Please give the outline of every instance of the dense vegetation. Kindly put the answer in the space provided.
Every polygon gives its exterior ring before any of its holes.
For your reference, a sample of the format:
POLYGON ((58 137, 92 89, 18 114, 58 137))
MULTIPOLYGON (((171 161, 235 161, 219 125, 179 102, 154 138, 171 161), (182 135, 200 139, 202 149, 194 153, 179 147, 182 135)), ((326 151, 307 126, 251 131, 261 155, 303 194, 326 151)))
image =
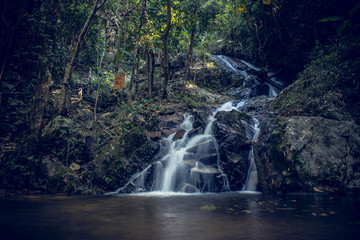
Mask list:
MULTIPOLYGON (((192 80, 189 73, 199 61, 206 60, 210 54, 222 54, 244 59, 257 64, 265 72, 275 69, 279 71, 289 84, 295 82, 298 74, 302 88, 293 87, 298 94, 278 101, 275 105, 284 117, 294 113, 309 116, 329 116, 334 119, 341 119, 341 112, 331 112, 326 104, 335 98, 340 99, 344 109, 359 123, 359 94, 360 17, 360 4, 357 0, 339 1, 310 0, 298 1, 274 0, 166 0, 5 0, 0 3, 0 47, 1 51, 0 66, 0 188, 46 190, 46 180, 41 171, 43 156, 49 155, 68 166, 76 160, 81 163, 92 157, 90 146, 94 140, 98 145, 114 134, 99 119, 104 112, 116 111, 117 123, 111 123, 112 129, 117 129, 116 134, 125 134, 138 127, 138 123, 124 117, 131 113, 142 113, 150 121, 153 113, 161 110, 160 105, 183 103, 188 107, 196 107, 203 100, 190 94, 184 86, 192 80), (86 120, 91 120, 91 131, 97 132, 96 139, 86 139, 83 135, 75 134, 72 125, 57 133, 58 142, 49 142, 55 139, 44 139, 44 129, 50 121, 61 118, 68 119, 79 115, 79 109, 88 113, 86 120), (112 90, 115 72, 126 71, 129 81, 125 90, 112 90), (182 56, 185 64, 178 66, 174 56, 182 56), (299 98, 304 88, 311 84, 312 88, 299 98), (175 75, 179 68, 184 69, 184 77, 175 75), (309 97, 320 101, 309 101, 309 97), (87 151, 89 155, 82 155, 87 151)), ((106 184, 117 185, 111 178, 97 179, 88 178, 92 181, 102 181, 106 184)), ((203 82, 204 87, 219 91, 217 86, 203 82)), ((117 166, 119 171, 131 171, 117 166)))

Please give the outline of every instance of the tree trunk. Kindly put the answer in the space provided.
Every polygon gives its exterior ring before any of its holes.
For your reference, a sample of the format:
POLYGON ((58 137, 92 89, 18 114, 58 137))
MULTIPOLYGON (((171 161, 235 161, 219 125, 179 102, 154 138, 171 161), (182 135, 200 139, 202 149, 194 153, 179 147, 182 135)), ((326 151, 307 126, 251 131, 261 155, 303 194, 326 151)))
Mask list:
POLYGON ((146 45, 146 51, 145 49, 146 57, 146 67, 147 71, 148 85, 148 98, 151 99, 152 97, 152 86, 151 81, 152 83, 151 76, 151 71, 150 58, 149 49, 149 45, 146 45))
POLYGON ((154 89, 153 86, 154 81, 155 67, 156 64, 155 59, 155 50, 152 50, 151 53, 151 77, 150 75, 151 81, 151 87, 152 91, 154 89))
POLYGON ((143 25, 143 21, 144 13, 146 6, 146 0, 144 0, 142 4, 141 11, 141 15, 140 19, 139 26, 136 39, 136 48, 134 52, 134 60, 132 72, 131 77, 128 94, 127 103, 129 106, 131 99, 133 83, 135 78, 136 89, 136 93, 137 95, 138 87, 138 67, 140 48, 140 44, 141 30, 143 25))
POLYGON ((139 67, 140 51, 140 46, 139 46, 137 55, 137 59, 135 67, 135 74, 136 72, 135 77, 135 99, 138 99, 139 91, 139 80, 140 82, 139 78, 140 76, 139 67))
POLYGON ((35 92, 34 100, 32 110, 30 116, 30 122, 31 134, 29 142, 32 146, 32 151, 37 152, 36 149, 40 149, 41 145, 41 135, 43 126, 45 109, 48 101, 49 95, 49 85, 51 81, 51 75, 50 71, 46 68, 40 67, 39 74, 37 86, 35 92))
POLYGON ((117 73, 120 69, 119 70, 120 64, 120 53, 122 42, 123 34, 125 26, 124 21, 122 21, 122 23, 119 36, 118 39, 117 46, 117 50, 115 60, 115 69, 117 73))
POLYGON ((71 74, 73 65, 78 55, 79 51, 80 44, 81 44, 91 24, 91 22, 97 12, 107 0, 95 0, 93 6, 89 15, 77 39, 74 50, 72 56, 70 60, 67 64, 65 72, 63 79, 62 86, 60 94, 60 99, 58 109, 58 114, 67 115, 69 108, 68 104, 66 103, 69 101, 68 96, 69 95, 68 91, 71 74))
POLYGON ((167 23, 165 31, 162 37, 164 47, 163 48, 163 57, 162 55, 163 65, 164 78, 163 91, 162 98, 165 99, 169 98, 168 97, 168 89, 169 75, 169 71, 168 48, 168 36, 170 31, 171 25, 171 0, 167 0, 167 23))
MULTIPOLYGON (((189 47, 187 55, 186 63, 185 68, 185 73, 181 90, 181 94, 183 94, 184 93, 186 84, 188 79, 190 67, 191 60, 193 53, 193 48, 195 35, 196 29, 196 23, 195 23, 192 28, 191 33, 191 38, 189 47)), ((198 10, 198 6, 197 5, 194 11, 195 15, 197 15, 198 10)))

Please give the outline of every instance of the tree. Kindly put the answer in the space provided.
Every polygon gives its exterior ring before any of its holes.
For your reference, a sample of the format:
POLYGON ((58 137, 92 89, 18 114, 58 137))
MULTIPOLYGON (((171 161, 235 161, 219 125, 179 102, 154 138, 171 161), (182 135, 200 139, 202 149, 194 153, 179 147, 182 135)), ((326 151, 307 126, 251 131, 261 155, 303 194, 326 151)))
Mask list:
POLYGON ((141 31, 144 21, 144 17, 146 5, 146 0, 143 0, 142 3, 141 10, 141 14, 140 18, 137 32, 136 37, 136 46, 134 52, 134 59, 132 69, 131 78, 129 88, 128 98, 127 101, 129 105, 131 103, 130 102, 132 94, 133 83, 135 82, 135 96, 139 95, 138 94, 139 82, 139 61, 140 53, 141 41, 140 43, 141 35, 141 31))
POLYGON ((186 62, 185 67, 185 74, 183 80, 182 88, 181 89, 181 93, 184 93, 185 87, 188 79, 190 67, 191 60, 193 53, 193 49, 195 36, 197 19, 199 4, 198 0, 197 2, 196 0, 193 15, 190 20, 192 22, 191 33, 189 48, 187 54, 186 62))
POLYGON ((163 99, 167 99, 168 97, 168 89, 169 75, 169 71, 168 48, 168 38, 171 26, 171 0, 167 0, 167 22, 165 30, 162 37, 163 43, 163 51, 162 60, 164 76, 163 92, 162 97, 163 99))
POLYGON ((70 81, 73 65, 78 55, 80 46, 86 34, 97 11, 105 4, 107 0, 95 0, 93 6, 89 15, 80 33, 77 38, 72 56, 67 64, 65 72, 62 83, 62 86, 60 94, 60 98, 58 108, 58 113, 63 115, 67 115, 69 108, 70 103, 69 102, 68 89, 70 81))

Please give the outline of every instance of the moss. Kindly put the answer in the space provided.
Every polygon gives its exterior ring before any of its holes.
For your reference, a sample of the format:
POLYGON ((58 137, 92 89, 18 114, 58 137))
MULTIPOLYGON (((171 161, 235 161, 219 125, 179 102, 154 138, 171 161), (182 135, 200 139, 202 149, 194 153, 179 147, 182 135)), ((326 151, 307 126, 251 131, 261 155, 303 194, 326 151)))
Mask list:
POLYGON ((146 143, 147 139, 145 134, 143 130, 139 127, 134 127, 134 128, 130 130, 125 134, 123 136, 121 140, 124 150, 125 155, 128 155, 132 153, 137 149, 141 147, 146 143))
POLYGON ((348 114, 352 114, 354 120, 359 123, 360 109, 359 111, 360 102, 357 93, 360 88, 359 77, 360 71, 358 67, 360 63, 359 57, 353 56, 344 58, 344 54, 350 47, 340 47, 336 44, 328 54, 320 54, 308 65, 306 69, 299 74, 296 82, 283 91, 273 102, 271 106, 283 116, 320 116, 326 118, 340 120, 349 120, 348 114))

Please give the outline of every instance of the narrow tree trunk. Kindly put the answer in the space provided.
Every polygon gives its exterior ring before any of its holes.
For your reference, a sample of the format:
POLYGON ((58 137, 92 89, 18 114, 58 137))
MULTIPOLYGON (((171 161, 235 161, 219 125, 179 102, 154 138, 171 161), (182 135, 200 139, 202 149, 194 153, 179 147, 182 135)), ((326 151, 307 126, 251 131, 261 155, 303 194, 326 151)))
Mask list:
POLYGON ((88 75, 88 88, 87 92, 89 95, 92 89, 92 71, 91 67, 90 67, 88 75))
POLYGON ((58 109, 58 113, 61 114, 65 115, 68 113, 69 107, 67 103, 69 99, 68 98, 68 91, 72 69, 74 63, 78 55, 80 45, 85 36, 85 35, 89 28, 92 20, 94 17, 97 11, 107 0, 103 0, 102 4, 100 0, 95 0, 91 11, 78 37, 75 46, 72 56, 70 60, 67 64, 62 84, 62 86, 60 94, 60 99, 58 109))
POLYGON ((135 79, 136 89, 136 93, 137 95, 138 83, 138 76, 134 76, 138 74, 138 67, 140 48, 140 43, 141 31, 143 24, 143 19, 144 13, 146 6, 146 0, 144 0, 142 4, 141 11, 141 15, 140 19, 139 26, 136 39, 136 48, 134 52, 134 60, 132 72, 131 77, 128 94, 127 103, 129 105, 131 100, 132 90, 133 84, 135 79))
MULTIPOLYGON (((185 73, 181 90, 181 94, 183 94, 185 89, 185 88, 188 78, 190 67, 191 60, 193 53, 193 48, 195 35, 196 29, 196 24, 194 24, 191 31, 191 38, 189 47, 187 55, 186 63, 185 68, 185 73)), ((196 16, 197 15, 198 9, 198 7, 196 7, 194 12, 196 16)))
POLYGON ((99 95, 101 83, 101 81, 99 81, 97 90, 95 102, 94 107, 94 122, 98 121, 97 120, 97 107, 99 95))
POLYGON ((163 41, 163 57, 162 55, 164 77, 163 92, 162 97, 163 99, 167 99, 168 97, 168 89, 169 75, 169 71, 168 48, 168 36, 170 31, 171 25, 171 0, 167 0, 167 23, 166 28, 162 37, 163 41))
POLYGON ((123 34, 125 26, 124 21, 122 21, 122 23, 119 36, 118 38, 117 47, 117 51, 115 59, 115 69, 117 73, 120 69, 119 70, 120 64, 120 53, 122 42, 123 34))
POLYGON ((140 78, 139 80, 140 76, 139 67, 140 51, 140 47, 138 50, 137 57, 137 59, 135 67, 135 99, 138 99, 139 91, 139 84, 140 78))
MULTIPOLYGON (((117 51, 115 59, 115 67, 117 73, 120 69, 119 70, 120 62, 120 53, 122 42, 123 37, 124 33, 125 25, 125 15, 122 19, 121 23, 120 32, 118 38, 117 47, 117 51)), ((123 0, 122 11, 125 11, 126 5, 126 0, 123 0)))
POLYGON ((156 62, 155 61, 155 50, 151 50, 151 77, 150 75, 151 81, 151 90, 153 91, 154 88, 153 87, 154 82, 155 66, 156 62))
POLYGON ((149 49, 149 45, 146 45, 146 51, 145 49, 146 59, 146 67, 147 71, 148 87, 148 98, 151 99, 152 97, 152 88, 151 81, 152 83, 151 76, 151 71, 150 58, 149 49))
POLYGON ((34 100, 32 110, 30 116, 30 122, 31 134, 29 142, 36 149, 40 148, 42 128, 43 128, 44 116, 45 109, 48 101, 49 95, 49 86, 51 79, 51 74, 49 70, 41 67, 39 71, 39 74, 37 86, 35 92, 34 100))

